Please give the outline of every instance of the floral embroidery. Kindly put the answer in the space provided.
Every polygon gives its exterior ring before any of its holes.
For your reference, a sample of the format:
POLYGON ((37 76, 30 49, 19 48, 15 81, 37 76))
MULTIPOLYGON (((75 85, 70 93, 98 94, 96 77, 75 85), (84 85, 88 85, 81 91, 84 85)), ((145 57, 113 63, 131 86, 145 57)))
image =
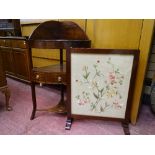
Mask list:
POLYGON ((104 64, 100 63, 103 61, 97 59, 96 63, 89 67, 84 65, 82 68, 82 71, 81 78, 75 80, 77 87, 80 91, 78 92, 80 93, 75 96, 76 105, 77 103, 80 107, 81 106, 89 105, 91 111, 100 112, 106 112, 104 111, 110 108, 113 108, 118 110, 122 108, 123 106, 122 101, 121 103, 122 97, 122 93, 121 95, 120 88, 122 87, 124 80, 124 76, 121 72, 119 66, 115 66, 111 61, 111 58, 109 57, 106 62, 106 66, 108 63, 108 69, 107 73, 103 72, 104 64), (92 67, 93 71, 91 73, 91 69, 92 67))

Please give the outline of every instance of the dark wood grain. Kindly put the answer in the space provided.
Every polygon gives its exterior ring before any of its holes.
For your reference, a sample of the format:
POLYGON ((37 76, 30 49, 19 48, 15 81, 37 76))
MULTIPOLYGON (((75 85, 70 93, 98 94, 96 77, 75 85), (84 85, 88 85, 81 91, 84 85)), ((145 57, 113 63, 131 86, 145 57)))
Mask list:
POLYGON ((4 61, 4 68, 8 76, 12 77, 16 79, 18 79, 25 82, 30 82, 30 72, 32 68, 32 63, 30 60, 31 51, 30 51, 28 43, 27 38, 23 37, 18 37, 12 36, 10 37, 0 37, 0 53, 2 54, 2 58, 4 61))
POLYGON ((57 21, 51 21, 53 20, 39 24, 39 25, 33 32, 30 37, 30 40, 88 40, 88 38, 84 31, 75 23, 70 21, 61 21, 63 22, 57 21))
MULTIPOLYGON (((63 49, 66 49, 70 47, 81 47, 86 48, 90 47, 91 43, 84 31, 79 27, 76 23, 68 21, 63 22, 55 21, 48 21, 38 25, 38 26, 33 32, 29 38, 28 41, 29 48, 52 49, 59 49, 60 51, 60 63, 56 65, 52 65, 44 67, 34 68, 32 69, 31 74, 31 78, 32 86, 31 84, 33 107, 31 118, 31 119, 35 119, 35 114, 37 110, 40 111, 45 110, 45 111, 61 113, 66 113, 66 105, 64 99, 64 85, 66 85, 66 64, 63 64, 63 49), (36 97, 35 92, 35 83, 52 84, 57 84, 61 85, 61 97, 60 102, 56 106, 49 109, 37 109, 36 97)), ((32 54, 30 57, 30 62, 32 62, 32 54)))
POLYGON ((5 73, 3 65, 4 67, 3 63, 4 65, 1 53, 0 54, 0 92, 4 93, 5 94, 6 104, 5 103, 6 107, 6 110, 10 111, 11 110, 12 110, 11 106, 9 104, 10 95, 10 91, 7 85, 6 75, 5 74, 5 73))

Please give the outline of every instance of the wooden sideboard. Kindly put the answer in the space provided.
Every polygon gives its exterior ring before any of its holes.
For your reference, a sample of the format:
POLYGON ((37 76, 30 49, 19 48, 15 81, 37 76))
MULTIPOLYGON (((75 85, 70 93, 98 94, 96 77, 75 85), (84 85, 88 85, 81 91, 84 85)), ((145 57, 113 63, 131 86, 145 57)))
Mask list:
POLYGON ((4 70, 3 69, 2 61, 1 52, 0 54, 0 87, 2 87, 8 84, 7 83, 7 82, 4 70))
POLYGON ((1 91, 4 95, 5 93, 6 105, 6 110, 11 111, 12 109, 12 108, 9 104, 10 95, 10 91, 8 87, 5 73, 3 66, 3 63, 1 53, 0 54, 0 93, 1 91))
POLYGON ((27 82, 30 82, 30 69, 32 65, 31 64, 33 63, 31 63, 29 55, 30 55, 30 51, 28 47, 28 42, 26 37, 0 37, 0 51, 2 56, 4 69, 5 70, 7 75, 14 78, 27 82))
POLYGON ((21 36, 21 32, 20 19, 0 19, 0 36, 21 36))

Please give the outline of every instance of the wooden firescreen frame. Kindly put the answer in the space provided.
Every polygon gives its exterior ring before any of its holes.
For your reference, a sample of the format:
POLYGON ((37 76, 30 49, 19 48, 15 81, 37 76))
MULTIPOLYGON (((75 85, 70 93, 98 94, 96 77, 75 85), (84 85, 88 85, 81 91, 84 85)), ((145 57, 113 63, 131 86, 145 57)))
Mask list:
POLYGON ((132 99, 134 87, 135 78, 138 64, 139 56, 139 50, 127 50, 119 49, 121 50, 109 49, 104 49, 82 48, 69 48, 67 51, 67 113, 68 111, 66 125, 65 129, 70 129, 72 122, 74 118, 91 118, 109 120, 113 120, 122 122, 123 129, 125 134, 130 134, 129 130, 129 126, 131 106, 132 99))

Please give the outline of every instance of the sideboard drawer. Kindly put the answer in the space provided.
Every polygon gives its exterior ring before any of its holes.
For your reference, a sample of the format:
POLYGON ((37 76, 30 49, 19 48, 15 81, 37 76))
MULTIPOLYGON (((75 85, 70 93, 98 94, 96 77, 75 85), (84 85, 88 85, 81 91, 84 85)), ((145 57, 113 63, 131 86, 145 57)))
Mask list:
POLYGON ((11 44, 11 40, 9 39, 5 39, 7 40, 4 40, 6 48, 7 47, 11 47, 12 45, 11 44))
POLYGON ((12 47, 15 48, 27 48, 28 46, 26 41, 24 40, 12 40, 12 47))
POLYGON ((5 39, 0 39, 0 46, 5 46, 5 39))

